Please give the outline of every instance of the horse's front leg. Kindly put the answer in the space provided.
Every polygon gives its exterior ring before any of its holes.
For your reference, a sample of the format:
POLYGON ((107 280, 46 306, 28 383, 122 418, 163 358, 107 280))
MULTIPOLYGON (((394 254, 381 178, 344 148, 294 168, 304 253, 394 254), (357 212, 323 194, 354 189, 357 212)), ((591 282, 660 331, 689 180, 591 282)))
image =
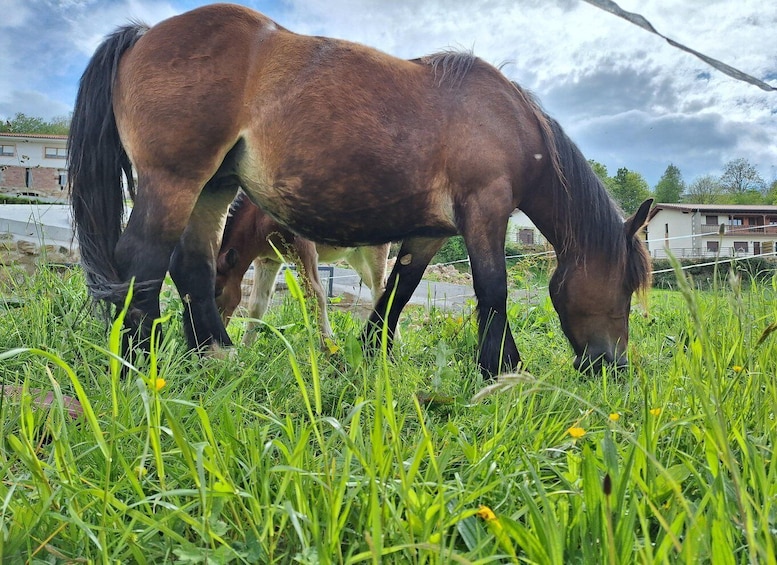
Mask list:
MULTIPOLYGON (((464 218, 463 235, 468 253, 472 271, 473 285, 477 300, 479 339, 479 350, 478 363, 484 378, 492 378, 501 372, 514 370, 519 366, 520 356, 507 319, 507 280, 504 250, 508 217, 513 208, 511 202, 507 196, 500 209, 499 191, 495 193, 493 198, 470 202, 467 207, 467 214, 464 218)), ((508 189, 500 194, 509 194, 508 189)))
POLYGON ((274 257, 254 260, 254 279, 248 302, 248 318, 242 342, 244 346, 251 346, 256 339, 258 324, 257 320, 261 320, 267 311, 272 297, 275 291, 277 276, 283 264, 274 257))
POLYGON ((170 273, 184 305, 183 324, 185 335, 190 348, 200 350, 209 349, 215 351, 232 345, 215 302, 215 262, 229 204, 236 194, 237 186, 209 183, 202 192, 193 210, 187 226, 173 252, 170 267, 170 273))
POLYGON ((299 260, 298 264, 305 293, 307 298, 315 297, 316 303, 320 339, 322 347, 326 347, 326 339, 332 339, 334 335, 328 316, 326 293, 321 283, 318 271, 318 253, 316 245, 311 241, 297 236, 294 243, 294 248, 299 260))

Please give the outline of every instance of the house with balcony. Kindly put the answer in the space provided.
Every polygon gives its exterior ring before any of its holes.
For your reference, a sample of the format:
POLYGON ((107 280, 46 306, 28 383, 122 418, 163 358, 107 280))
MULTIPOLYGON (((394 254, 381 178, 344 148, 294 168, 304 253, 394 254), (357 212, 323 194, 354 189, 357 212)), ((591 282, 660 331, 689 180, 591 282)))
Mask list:
POLYGON ((67 136, 61 135, 28 134, 14 133, 0 133, 0 193, 16 196, 26 196, 55 201, 67 200, 67 136))
POLYGON ((687 204, 676 204, 658 203, 651 212, 646 232, 647 247, 653 258, 666 258, 668 249, 676 258, 705 258, 764 255, 774 254, 777 237, 777 206, 759 205, 687 204))

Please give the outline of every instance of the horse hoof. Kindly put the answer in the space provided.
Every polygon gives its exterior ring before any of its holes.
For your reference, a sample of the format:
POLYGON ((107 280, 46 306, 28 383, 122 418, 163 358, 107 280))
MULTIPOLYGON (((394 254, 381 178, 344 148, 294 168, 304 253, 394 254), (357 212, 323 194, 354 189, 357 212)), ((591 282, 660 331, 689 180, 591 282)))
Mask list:
POLYGON ((237 359, 237 350, 233 347, 226 347, 216 344, 211 344, 204 350, 204 354, 206 357, 220 360, 228 360, 233 361, 237 359))

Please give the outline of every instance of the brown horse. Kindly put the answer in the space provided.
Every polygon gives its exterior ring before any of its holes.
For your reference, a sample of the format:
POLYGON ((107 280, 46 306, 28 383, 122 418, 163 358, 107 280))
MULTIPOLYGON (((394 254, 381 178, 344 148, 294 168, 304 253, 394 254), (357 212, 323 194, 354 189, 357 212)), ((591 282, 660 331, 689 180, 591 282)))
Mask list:
MULTIPOLYGON (((217 306, 226 325, 242 299, 242 280, 252 261, 254 265, 254 277, 248 305, 249 318, 261 319, 267 311, 275 286, 277 275, 283 264, 275 249, 299 266, 303 287, 308 295, 316 296, 320 332, 323 339, 333 337, 333 332, 328 318, 326 296, 318 275, 318 262, 332 262, 343 258, 351 265, 371 291, 374 307, 384 290, 389 244, 351 248, 316 244, 295 234, 279 224, 249 200, 241 193, 231 205, 216 263, 215 293, 217 306)), ((244 334, 243 343, 248 346, 254 341, 256 323, 249 320, 244 334)))
POLYGON ((173 17, 150 29, 137 23, 119 29, 101 44, 82 76, 71 126, 69 173, 74 220, 89 289, 93 297, 121 306, 133 280, 133 299, 125 322, 130 340, 145 345, 159 312, 159 289, 168 268, 185 305, 184 329, 192 349, 231 345, 214 300, 215 261, 227 209, 239 186, 278 222, 312 241, 353 247, 403 240, 385 292, 372 313, 363 338, 373 346, 385 322, 389 337, 429 261, 448 236, 461 233, 469 251, 479 319, 479 364, 485 376, 515 368, 521 360, 507 321, 504 246, 508 216, 519 206, 557 250, 558 266, 550 285, 552 299, 580 367, 596 367, 602 362, 625 364, 632 293, 649 283, 649 259, 637 233, 647 217, 650 201, 625 222, 583 156, 558 125, 526 93, 492 66, 469 54, 446 52, 407 62, 356 43, 292 33, 259 13, 236 5, 213 4, 173 17), (123 232, 123 181, 127 183, 135 205, 123 232), (137 172, 138 186, 135 192, 132 170, 137 172))

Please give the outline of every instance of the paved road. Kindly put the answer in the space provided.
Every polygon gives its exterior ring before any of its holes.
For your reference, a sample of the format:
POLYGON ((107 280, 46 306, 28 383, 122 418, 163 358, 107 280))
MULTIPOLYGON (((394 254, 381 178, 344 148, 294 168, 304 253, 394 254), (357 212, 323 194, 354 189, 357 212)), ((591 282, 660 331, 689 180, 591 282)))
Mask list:
MULTIPOLYGON (((456 309, 464 306, 468 300, 474 300, 474 289, 469 285, 463 285, 437 282, 422 280, 410 300, 410 304, 456 309)), ((344 295, 355 298, 369 306, 372 302, 371 292, 367 286, 360 283, 360 278, 354 271, 344 268, 334 267, 332 296, 336 297, 344 295)), ((324 279, 326 275, 322 272, 322 284, 328 284, 324 279)))
MULTIPOLYGON (((369 288, 361 283, 358 274, 352 270, 340 267, 334 267, 332 275, 332 290, 329 297, 334 297, 333 306, 353 311, 365 318, 372 310, 372 297, 369 288)), ((415 305, 456 310, 463 310, 470 301, 475 301, 474 291, 471 285, 464 285, 422 280, 416 289, 409 303, 415 305)), ((547 290, 539 289, 525 289, 510 292, 509 301, 524 301, 536 304, 547 295, 547 290)), ((322 265, 319 275, 323 286, 327 289, 329 281, 328 267, 322 265)), ((282 290, 284 286, 282 283, 283 277, 279 276, 278 290, 282 290)), ((244 296, 247 296, 247 289, 244 285, 244 296)), ((252 276, 249 270, 248 279, 252 276)), ((280 296, 275 300, 281 300, 280 296)))

